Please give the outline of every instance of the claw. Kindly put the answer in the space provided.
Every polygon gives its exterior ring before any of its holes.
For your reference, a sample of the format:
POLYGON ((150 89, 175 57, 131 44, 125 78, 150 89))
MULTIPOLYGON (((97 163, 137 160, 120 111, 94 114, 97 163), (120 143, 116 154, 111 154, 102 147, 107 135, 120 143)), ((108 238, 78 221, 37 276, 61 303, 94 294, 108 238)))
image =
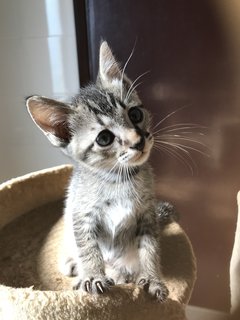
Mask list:
POLYGON ((96 282, 97 291, 100 293, 104 293, 104 290, 101 282, 99 281, 96 282))
POLYGON ((149 285, 149 281, 147 279, 143 278, 138 282, 138 285, 142 286, 145 291, 148 291, 149 285))
POLYGON ((138 283, 138 285, 145 285, 146 283, 146 279, 142 278, 144 279, 141 279, 138 283))
POLYGON ((87 280, 85 283, 85 289, 87 292, 91 292, 91 285, 90 281, 87 280))
POLYGON ((160 301, 160 302, 164 302, 165 301, 167 297, 169 292, 168 293, 168 289, 164 286, 162 290, 161 289, 157 289, 155 293, 155 295, 156 299, 160 301))
POLYGON ((156 290, 155 295, 157 299, 162 300, 161 293, 161 291, 160 290, 156 290))

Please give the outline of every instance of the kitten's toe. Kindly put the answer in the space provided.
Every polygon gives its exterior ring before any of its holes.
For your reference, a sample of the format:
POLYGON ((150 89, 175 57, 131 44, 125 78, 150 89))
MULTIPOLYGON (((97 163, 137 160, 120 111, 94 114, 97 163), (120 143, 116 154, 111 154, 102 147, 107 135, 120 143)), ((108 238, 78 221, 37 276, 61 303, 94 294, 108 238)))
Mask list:
POLYGON ((159 302, 163 302, 167 299, 169 292, 166 286, 163 282, 159 281, 159 282, 152 281, 149 286, 149 290, 148 290, 150 294, 156 298, 159 302))
POLYGON ((156 207, 156 212, 158 221, 160 225, 160 226, 164 227, 164 226, 169 224, 175 221, 178 222, 179 220, 179 214, 171 203, 167 202, 159 202, 156 207))
POLYGON ((148 291, 149 287, 149 280, 146 278, 140 278, 137 282, 138 285, 142 287, 145 291, 148 291))
POLYGON ((157 279, 156 280, 142 277, 142 278, 139 279, 137 283, 140 287, 141 285, 145 291, 146 291, 158 301, 160 302, 164 302, 167 299, 169 292, 165 284, 161 281, 157 279))
POLYGON ((81 290, 88 293, 98 294, 102 294, 107 291, 115 284, 113 280, 110 278, 103 276, 105 277, 90 277, 83 279, 85 280, 79 279, 77 281, 73 286, 73 289, 76 290, 81 290))
POLYGON ((97 278, 93 279, 92 284, 92 293, 98 294, 102 294, 110 289, 110 287, 114 286, 115 283, 114 283, 113 279, 109 278, 104 276, 104 277, 97 278))
POLYGON ((84 280, 79 278, 75 282, 74 280, 73 286, 73 290, 81 290, 86 292, 91 293, 92 289, 92 280, 89 278, 84 279, 84 280))

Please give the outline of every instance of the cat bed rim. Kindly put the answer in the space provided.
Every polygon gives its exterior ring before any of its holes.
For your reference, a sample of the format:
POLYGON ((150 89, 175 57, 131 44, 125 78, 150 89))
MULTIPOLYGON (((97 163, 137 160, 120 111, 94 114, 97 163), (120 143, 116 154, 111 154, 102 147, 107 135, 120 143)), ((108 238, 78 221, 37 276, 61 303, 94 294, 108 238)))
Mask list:
MULTIPOLYGON (((58 313, 57 319, 70 319, 64 316, 65 313, 76 312, 81 315, 79 319, 99 319, 103 316, 104 310, 99 310, 99 305, 105 308, 114 310, 118 308, 129 310, 133 320, 138 308, 143 308, 143 320, 145 310, 146 312, 145 317, 151 314, 151 310, 155 308, 161 312, 165 309, 166 313, 175 310, 179 316, 172 319, 185 319, 185 306, 188 302, 196 279, 196 264, 194 254, 189 240, 180 226, 176 223, 177 230, 181 231, 185 237, 190 247, 190 254, 193 260, 189 274, 189 279, 185 279, 184 297, 182 301, 169 299, 163 304, 156 304, 152 305, 151 299, 146 299, 146 293, 141 289, 133 285, 121 287, 117 286, 111 290, 111 296, 107 294, 103 296, 90 296, 73 291, 44 291, 36 290, 32 287, 28 288, 15 288, 0 284, 0 315, 11 307, 13 315, 12 319, 45 319, 43 316, 55 308, 55 314, 58 313), (30 318, 25 317, 26 313, 34 308, 34 317, 30 318), (97 316, 88 318, 89 308, 97 316), (62 304, 64 307, 63 317, 58 311, 62 304), (23 317, 17 318, 22 311, 23 317), (39 303, 42 309, 40 313, 39 309, 39 303), (130 306, 126 305, 126 298, 130 306)), ((22 215, 39 206, 41 206, 49 202, 53 202, 64 198, 65 192, 72 169, 72 165, 62 165, 56 167, 45 169, 27 174, 10 180, 5 182, 0 185, 0 213, 4 212, 4 215, 0 214, 0 229, 17 217, 22 215), (41 190, 41 197, 39 197, 39 190, 41 190), (7 204, 11 200, 11 207, 7 204)), ((124 317, 118 319, 125 319, 124 317)))

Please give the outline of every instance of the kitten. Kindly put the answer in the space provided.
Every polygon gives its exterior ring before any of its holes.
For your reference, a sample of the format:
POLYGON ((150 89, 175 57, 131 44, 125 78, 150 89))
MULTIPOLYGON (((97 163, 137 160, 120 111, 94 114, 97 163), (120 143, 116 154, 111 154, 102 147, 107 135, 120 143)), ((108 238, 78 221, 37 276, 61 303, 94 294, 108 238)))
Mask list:
POLYGON ((134 84, 121 71, 107 43, 103 42, 100 47, 99 64, 99 74, 95 85, 90 85, 81 89, 79 94, 68 104, 38 96, 32 96, 27 99, 27 107, 32 119, 54 145, 62 148, 64 152, 71 156, 76 162, 68 190, 65 209, 65 243, 69 254, 62 267, 64 274, 70 276, 76 276, 77 280, 72 288, 83 290, 90 293, 104 293, 111 285, 132 282, 143 287, 159 301, 164 301, 167 297, 168 291, 162 279, 160 263, 159 248, 160 227, 158 221, 158 213, 154 190, 153 177, 151 168, 147 161, 154 142, 150 129, 150 116, 148 112, 143 106, 134 88, 134 84))

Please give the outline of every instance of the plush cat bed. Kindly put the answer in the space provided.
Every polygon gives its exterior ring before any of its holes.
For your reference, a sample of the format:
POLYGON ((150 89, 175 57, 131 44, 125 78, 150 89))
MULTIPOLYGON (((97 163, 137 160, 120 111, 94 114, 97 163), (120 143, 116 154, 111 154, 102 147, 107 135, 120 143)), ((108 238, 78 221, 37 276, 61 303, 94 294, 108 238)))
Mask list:
POLYGON ((113 287, 109 292, 99 296, 91 295, 70 289, 71 279, 60 274, 57 265, 58 256, 61 252, 61 231, 63 226, 62 215, 64 193, 72 170, 72 166, 66 165, 36 172, 9 181, 0 185, 0 319, 7 320, 44 320, 48 319, 67 320, 73 319, 96 320, 118 320, 185 319, 185 307, 189 300, 196 277, 196 262, 190 242, 178 223, 172 222, 163 227, 161 245, 163 272, 166 283, 170 293, 166 302, 162 303, 154 301, 141 289, 131 284, 113 287))

